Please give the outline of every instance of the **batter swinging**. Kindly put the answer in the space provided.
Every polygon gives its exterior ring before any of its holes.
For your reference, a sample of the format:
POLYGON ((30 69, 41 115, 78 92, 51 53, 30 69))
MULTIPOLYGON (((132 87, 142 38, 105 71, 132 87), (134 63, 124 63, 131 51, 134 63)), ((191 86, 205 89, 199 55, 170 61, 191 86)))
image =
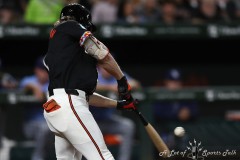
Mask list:
POLYGON ((89 110, 89 104, 93 106, 102 107, 100 106, 115 107, 121 110, 134 110, 136 107, 130 92, 131 88, 117 63, 103 44, 94 37, 92 33, 97 28, 92 24, 90 12, 86 8, 79 4, 74 3, 66 6, 62 9, 59 21, 55 23, 54 28, 50 31, 49 48, 44 60, 45 65, 48 70, 50 82, 48 90, 49 92, 49 96, 48 100, 43 106, 45 110, 44 113, 45 118, 51 131, 55 133, 55 144, 56 156, 58 160, 70 160, 74 159, 81 160, 83 154, 88 160, 114 160, 113 156, 107 148, 100 130, 92 115, 89 110), (100 65, 111 74, 115 77, 118 83, 118 92, 122 100, 117 101, 100 95, 94 92, 97 82, 97 72, 96 65, 100 65))

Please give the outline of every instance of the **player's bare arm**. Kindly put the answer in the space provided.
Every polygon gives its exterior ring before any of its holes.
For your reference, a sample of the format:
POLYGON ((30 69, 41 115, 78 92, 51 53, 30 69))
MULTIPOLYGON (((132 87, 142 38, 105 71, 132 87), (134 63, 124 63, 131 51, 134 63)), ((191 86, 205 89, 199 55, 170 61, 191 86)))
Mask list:
POLYGON ((93 95, 90 95, 89 98, 89 104, 96 107, 100 107, 115 108, 117 105, 117 101, 106 97, 101 95, 97 93, 93 93, 93 95))
POLYGON ((118 80, 119 80, 124 76, 122 71, 121 70, 119 66, 115 60, 110 53, 103 59, 98 61, 98 65, 100 65, 102 67, 108 72, 112 75, 118 80))
POLYGON ((116 93, 117 93, 117 85, 115 84, 106 85, 104 84, 100 84, 102 85, 97 85, 96 90, 101 91, 107 91, 105 90, 110 91, 116 93))
POLYGON ((88 31, 86 31, 82 36, 80 40, 80 45, 84 47, 86 53, 92 56, 98 60, 98 64, 113 76, 116 78, 118 85, 118 91, 120 98, 120 99, 124 99, 129 101, 133 101, 133 99, 131 95, 131 88, 127 80, 119 66, 115 60, 109 52, 108 48, 102 43, 98 40, 88 31))

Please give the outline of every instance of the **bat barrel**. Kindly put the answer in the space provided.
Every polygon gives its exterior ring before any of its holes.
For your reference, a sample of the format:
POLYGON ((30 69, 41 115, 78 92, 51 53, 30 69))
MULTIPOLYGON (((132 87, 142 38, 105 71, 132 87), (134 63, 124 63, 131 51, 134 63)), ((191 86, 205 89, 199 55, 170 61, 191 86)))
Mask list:
POLYGON ((141 113, 141 112, 136 109, 136 110, 133 111, 138 115, 138 116, 145 127, 146 130, 151 140, 152 141, 159 152, 164 152, 167 153, 163 155, 163 158, 167 158, 169 156, 170 152, 167 146, 160 136, 154 128, 146 119, 141 113))
POLYGON ((167 158, 169 156, 170 152, 169 148, 167 146, 160 136, 151 124, 150 123, 146 126, 145 127, 145 128, 150 138, 159 152, 159 153, 162 152, 167 153, 163 155, 163 158, 167 158))

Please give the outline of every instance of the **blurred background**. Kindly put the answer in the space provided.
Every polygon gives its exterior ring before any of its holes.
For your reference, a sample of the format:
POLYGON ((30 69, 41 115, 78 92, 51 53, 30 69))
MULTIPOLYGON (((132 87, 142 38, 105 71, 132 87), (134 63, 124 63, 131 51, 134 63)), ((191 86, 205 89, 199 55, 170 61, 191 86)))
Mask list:
MULTIPOLYGON (((59 13, 64 5, 74 2, 80 3, 91 11, 93 23, 97 25, 95 36, 107 46, 127 75, 133 86, 133 96, 141 101, 139 108, 160 134, 171 150, 187 152, 183 157, 174 153, 170 159, 193 159, 194 154, 205 159, 240 159, 240 123, 240 66, 238 57, 240 36, 240 0, 50 0, 0 0, 0 160, 54 160, 54 139, 47 129, 42 113, 42 104, 46 98, 46 90, 48 83, 48 78, 41 61, 42 56, 47 52, 49 32, 59 17, 59 13), (186 131, 174 134, 174 129, 180 126, 186 131), (199 148, 197 154, 194 144, 199 148), (213 154, 214 151, 219 151, 219 154, 213 154)), ((107 144, 117 160, 156 160, 161 158, 154 147, 137 117, 132 112, 117 112, 112 115, 105 109, 101 115, 95 115, 103 132, 107 144), (111 122, 115 124, 111 129, 107 129, 102 115, 108 115, 111 122), (118 126, 124 128, 119 130, 118 126)), ((96 91, 116 99, 116 84, 103 72, 99 68, 100 83, 96 91)), ((92 110, 93 113, 100 112, 92 110)))

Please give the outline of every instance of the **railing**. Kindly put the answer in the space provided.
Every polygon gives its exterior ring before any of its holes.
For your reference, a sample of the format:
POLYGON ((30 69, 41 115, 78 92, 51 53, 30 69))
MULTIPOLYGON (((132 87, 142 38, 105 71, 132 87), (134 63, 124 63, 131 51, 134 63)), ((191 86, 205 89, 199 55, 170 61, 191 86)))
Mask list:
MULTIPOLYGON (((133 91, 133 96, 137 99, 146 101, 147 100, 153 101, 154 100, 169 100, 167 101, 176 100, 187 100, 204 101, 208 102, 219 101, 239 101, 240 99, 240 86, 224 86, 220 87, 197 87, 185 88, 177 90, 172 91, 167 89, 163 87, 150 87, 139 90, 133 91)), ((1 103, 10 104, 25 103, 32 102, 37 102, 37 99, 32 95, 24 94, 26 93, 16 90, 3 90, 1 91, 0 92, 0 105, 1 103)), ((111 92, 102 92, 100 93, 104 95, 113 98, 117 98, 115 94, 111 92)))
MULTIPOLYGON (((109 39, 111 38, 116 39, 137 38, 141 39, 155 39, 188 38, 192 38, 196 39, 203 38, 214 38, 212 39, 221 38, 240 38, 240 24, 236 23, 230 24, 216 24, 212 24, 198 25, 185 24, 169 25, 160 24, 148 25, 130 25, 114 24, 110 24, 98 25, 98 30, 95 35, 100 38, 104 38, 109 39)), ((14 39, 18 38, 33 39, 47 39, 49 36, 49 32, 53 25, 36 25, 18 24, 15 25, 0 25, 0 39, 14 39)))

